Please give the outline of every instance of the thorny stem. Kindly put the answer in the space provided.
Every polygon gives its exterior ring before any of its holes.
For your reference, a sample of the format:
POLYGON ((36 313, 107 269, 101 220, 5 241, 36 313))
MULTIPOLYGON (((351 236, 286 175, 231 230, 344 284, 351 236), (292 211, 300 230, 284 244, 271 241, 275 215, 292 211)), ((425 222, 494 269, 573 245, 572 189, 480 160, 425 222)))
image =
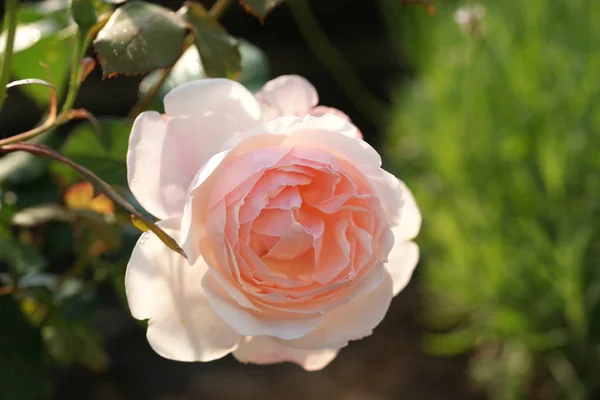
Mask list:
POLYGON ((0 109, 1 111, 6 95, 6 86, 10 77, 15 36, 16 36, 18 3, 18 0, 7 0, 6 3, 4 27, 7 29, 6 41, 2 63, 0 78, 0 109))
POLYGON ((93 184, 107 197, 122 208, 131 215, 134 222, 138 222, 137 226, 142 225, 145 229, 143 230, 149 230, 156 234, 159 239, 171 249, 177 252, 185 258, 185 253, 173 238, 168 235, 153 222, 136 210, 134 206, 125 199, 119 193, 90 170, 74 162, 48 147, 39 144, 25 143, 16 143, 0 147, 0 153, 8 153, 16 151, 24 151, 40 157, 47 157, 53 159, 74 169, 82 175, 85 179, 93 184))

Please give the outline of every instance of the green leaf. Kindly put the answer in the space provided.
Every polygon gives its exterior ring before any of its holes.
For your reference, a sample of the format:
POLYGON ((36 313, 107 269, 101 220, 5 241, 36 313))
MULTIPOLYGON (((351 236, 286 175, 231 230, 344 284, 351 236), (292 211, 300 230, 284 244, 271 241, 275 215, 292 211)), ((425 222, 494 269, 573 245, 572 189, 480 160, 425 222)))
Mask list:
POLYGON ((37 272, 44 268, 45 262, 41 256, 33 247, 24 244, 17 240, 6 226, 0 225, 0 263, 4 263, 14 272, 20 275, 37 272))
POLYGON ((150 221, 144 219, 140 216, 132 215, 132 221, 133 225, 141 231, 147 234, 147 231, 151 231, 170 249, 180 254, 185 258, 187 258, 186 254, 176 241, 165 232, 159 227, 155 224, 150 221))
POLYGON ((75 363, 85 366, 95 371, 103 371, 108 367, 109 361, 109 357, 101 345, 98 335, 90 328, 78 322, 68 320, 59 315, 54 315, 44 327, 42 332, 45 344, 48 349, 50 354, 57 363, 64 365, 75 363))
POLYGON ((193 27, 195 44, 199 52, 206 75, 210 77, 223 77, 231 79, 236 79, 239 75, 241 68, 241 56, 238 48, 239 44, 237 40, 228 34, 215 18, 209 15, 207 11, 199 4, 188 2, 183 10, 187 21, 193 27))
POLYGON ((265 18, 268 13, 276 6, 283 2, 283 0, 241 0, 240 3, 249 13, 253 14, 261 19, 261 20, 265 18))
POLYGON ((114 74, 138 74, 169 66, 176 62, 182 53, 186 31, 185 23, 171 11, 159 6, 139 1, 131 1, 115 11, 104 28, 100 32, 94 42, 94 46, 99 58, 105 76, 110 76, 114 74))
MULTIPOLYGON (((256 46, 244 40, 240 40, 241 66, 242 70, 238 80, 243 85, 252 92, 258 91, 269 79, 269 69, 268 60, 265 54, 256 46)), ((161 88, 153 106, 157 109, 161 108, 162 100, 169 91, 180 85, 194 80, 203 79, 207 77, 201 62, 197 48, 191 46, 183 55, 173 68, 167 79, 161 88)), ((140 98, 145 97, 147 92, 160 80, 161 73, 157 71, 149 74, 142 81, 140 85, 140 98)))
MULTIPOLYGON (((107 118, 98 120, 103 131, 99 137, 90 123, 84 123, 77 126, 69 135, 68 139, 60 151, 64 156, 81 165, 91 170, 108 183, 114 185, 125 185, 127 173, 126 168, 126 158, 129 136, 132 125, 131 121, 107 118)), ((65 165, 54 162, 51 169, 67 182, 72 183, 80 180, 79 173, 65 165)))
POLYGON ((252 92, 256 92, 261 89, 264 84, 270 79, 270 70, 268 58, 260 48, 244 40, 240 40, 240 44, 239 48, 241 55, 241 59, 242 71, 238 81, 243 84, 246 88, 252 92))
POLYGON ((0 395, 2 399, 13 400, 33 400, 49 398, 50 394, 50 384, 45 366, 43 351, 42 339, 39 330, 30 325, 17 304, 11 296, 0 296, 0 395))
MULTIPOLYGON (((69 64, 74 45, 75 26, 63 23, 58 18, 47 18, 38 21, 18 26, 16 35, 12 69, 12 76, 17 79, 25 79, 34 78, 47 80, 58 89, 59 96, 67 80, 69 64), (41 65, 47 65, 48 69, 41 65)), ((40 107, 45 107, 49 102, 50 98, 49 94, 50 89, 39 85, 27 85, 19 88, 40 107)), ((0 38, 0 53, 4 52, 6 38, 4 34, 0 38)))

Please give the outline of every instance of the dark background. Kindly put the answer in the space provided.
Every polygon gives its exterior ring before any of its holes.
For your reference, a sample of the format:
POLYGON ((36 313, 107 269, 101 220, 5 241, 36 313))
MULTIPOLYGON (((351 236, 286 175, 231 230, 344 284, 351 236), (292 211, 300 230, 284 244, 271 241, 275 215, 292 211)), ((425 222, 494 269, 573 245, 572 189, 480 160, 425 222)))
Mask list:
MULTIPOLYGON (((421 347, 422 322, 418 319, 420 298, 417 278, 393 302, 388 315, 371 337, 350 344, 329 367, 319 372, 305 372, 299 367, 290 364, 261 367, 240 364, 230 356, 216 362, 187 364, 164 359, 153 352, 145 339, 145 333, 107 289, 103 296, 104 308, 98 322, 98 331, 103 335, 111 360, 111 367, 104 373, 95 373, 76 367, 54 369, 55 398, 60 400, 83 399, 158 399, 162 400, 215 399, 328 399, 365 400, 375 399, 434 400, 468 399, 477 397, 465 382, 466 359, 452 358, 436 358, 423 354, 421 347)), ((373 121, 364 116, 346 96, 334 78, 308 48, 286 6, 279 6, 262 24, 234 4, 223 18, 224 25, 234 35, 245 38, 261 48, 270 60, 271 76, 294 73, 305 76, 317 87, 322 103, 345 111, 361 129, 367 141, 377 148, 381 146, 386 121, 373 121)), ((392 50, 375 0, 316 0, 312 2, 315 14, 331 39, 343 53, 366 87, 385 102, 408 73, 402 66, 401 57, 392 50)), ((136 102, 138 85, 142 77, 120 77, 103 80, 97 68, 82 87, 76 106, 87 109, 96 115, 125 116, 136 102)), ((16 91, 12 91, 0 118, 0 130, 5 137, 28 129, 38 121, 41 115, 34 105, 16 91)), ((181 1, 157 1, 174 9, 181 7, 181 1)))

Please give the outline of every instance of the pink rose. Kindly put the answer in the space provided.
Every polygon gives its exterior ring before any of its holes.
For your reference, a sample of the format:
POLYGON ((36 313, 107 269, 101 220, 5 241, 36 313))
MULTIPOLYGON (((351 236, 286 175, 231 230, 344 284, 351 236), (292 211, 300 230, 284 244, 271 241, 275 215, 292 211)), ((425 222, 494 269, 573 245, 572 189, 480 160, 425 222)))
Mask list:
POLYGON ((166 116, 153 112, 142 113, 134 122, 127 161, 129 186, 140 204, 162 221, 158 224, 181 244, 189 261, 167 248, 151 233, 144 234, 137 243, 126 271, 126 289, 131 312, 136 319, 149 319, 147 337, 154 350, 166 358, 183 361, 210 361, 232 353, 239 361, 262 364, 291 361, 311 371, 325 367, 348 342, 368 336, 384 317, 392 298, 407 285, 419 256, 418 246, 411 241, 420 229, 421 217, 413 196, 403 183, 381 168, 381 158, 373 148, 358 138, 358 129, 345 118, 329 113, 314 118, 317 97, 313 87, 300 77, 282 77, 267 84, 255 97, 237 82, 221 79, 200 80, 177 87, 164 100, 166 116))

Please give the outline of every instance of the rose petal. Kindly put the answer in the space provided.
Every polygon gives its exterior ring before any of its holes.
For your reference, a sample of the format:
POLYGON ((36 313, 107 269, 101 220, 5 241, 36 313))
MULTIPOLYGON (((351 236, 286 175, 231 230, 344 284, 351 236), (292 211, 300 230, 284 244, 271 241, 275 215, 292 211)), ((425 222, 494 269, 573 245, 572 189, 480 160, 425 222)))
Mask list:
POLYGON ((411 192, 405 184, 393 175, 386 171, 380 168, 371 168, 367 167, 361 170, 369 180, 380 200, 381 206, 384 211, 388 224, 392 227, 400 224, 403 226, 402 233, 397 238, 401 240, 408 240, 416 237, 420 229, 421 223, 421 215, 414 198, 411 192))
MULTIPOLYGON (((220 179, 227 170, 231 170, 229 160, 234 160, 241 155, 260 147, 261 141, 259 137, 258 143, 251 141, 240 143, 235 147, 217 154, 210 159, 195 176, 188 190, 189 194, 182 217, 182 247, 192 264, 201 255, 200 246, 203 241, 207 240, 209 234, 205 222, 212 204, 213 210, 219 207, 219 202, 229 193, 244 182, 244 175, 237 173, 232 175, 227 179, 220 179)), ((246 168, 247 176, 251 176, 275 164, 285 155, 288 150, 282 149, 275 149, 270 152, 262 152, 263 158, 260 164, 248 164, 238 160, 237 166, 246 168)))
POLYGON ((293 260, 305 254, 312 246, 313 238, 310 232, 299 223, 297 222, 293 222, 286 231, 264 257, 280 260, 293 260))
MULTIPOLYGON (((126 271, 125 283, 128 302, 132 315, 137 319, 149 319, 147 335, 149 343, 157 353, 166 358, 182 361, 209 361, 220 358, 229 353, 237 347, 240 336, 231 328, 213 311, 201 287, 201 280, 208 267, 200 262, 193 266, 189 265, 183 257, 169 249, 152 233, 144 233, 136 245, 126 271)), ((177 218, 158 223, 166 232, 176 238, 176 229, 179 224, 177 218)))
POLYGON ((313 85, 304 78, 296 75, 284 75, 267 82, 264 86, 255 96, 262 109, 263 120, 268 121, 281 116, 305 116, 318 102, 318 95, 316 90, 313 85))
POLYGON ((284 345, 264 336, 257 336, 253 337, 247 337, 233 354, 238 361, 245 363, 252 363, 261 365, 288 362, 296 363, 306 370, 311 371, 321 370, 331 362, 336 357, 339 350, 335 349, 311 350, 291 348, 284 345))
POLYGON ((189 130, 181 129, 181 124, 175 124, 155 112, 144 112, 138 116, 134 123, 129 141, 129 147, 127 156, 128 178, 129 187, 140 204, 149 212, 159 218, 163 219, 181 214, 186 196, 187 188, 197 170, 195 160, 196 154, 190 153, 194 146, 194 138, 189 130))
POLYGON ((353 129, 352 125, 340 118, 332 115, 326 115, 325 117, 308 120, 301 124, 294 125, 291 129, 291 133, 287 135, 282 145, 285 146, 305 146, 320 149, 328 153, 344 160, 356 166, 359 170, 365 167, 369 167, 376 168, 381 166, 381 158, 375 149, 374 149, 367 143, 361 140, 356 139, 350 135, 342 134, 340 130, 345 128, 337 127, 337 123, 342 123, 353 129), (331 121, 335 121, 335 125, 330 124, 331 121))
POLYGON ((140 114, 134 123, 130 138, 127 160, 129 185, 137 200, 150 212, 161 219, 181 215, 185 201, 185 193, 196 173, 207 160, 221 150, 225 142, 238 132, 244 132, 254 127, 260 119, 260 109, 253 96, 239 83, 222 79, 195 81, 179 86, 166 96, 164 102, 167 116, 163 117, 155 112, 147 112, 140 114))
MULTIPOLYGON (((170 116, 187 116, 193 118, 201 118, 206 121, 205 125, 195 127, 198 134, 213 141, 222 142, 231 137, 233 133, 246 131, 257 125, 260 120, 260 107, 252 94, 242 85, 238 82, 226 79, 201 79, 180 85, 167 94, 164 99, 165 113, 170 116), (213 128, 206 126, 209 122, 224 124, 221 130, 229 133, 226 137, 210 136, 202 131, 213 128)), ((211 145, 208 141, 204 144, 211 145)))
POLYGON ((414 239, 418 234, 420 230, 422 222, 422 217, 420 211, 413 195, 409 188, 403 182, 399 180, 400 187, 403 193, 402 197, 403 201, 402 209, 398 226, 394 231, 396 240, 407 240, 414 239))
MULTIPOLYGON (((388 255, 388 261, 385 265, 386 269, 391 276, 393 281, 393 295, 396 296, 408 284, 419 259, 419 247, 412 241, 406 242, 396 242, 396 243, 388 255)), ((399 231, 401 234, 401 227, 397 227, 392 229, 395 236, 399 231)))
MULTIPOLYGON (((325 129, 333 131, 355 139, 362 139, 362 135, 360 131, 343 112, 337 111, 339 112, 328 112, 321 115, 311 113, 304 118, 302 129, 325 129)), ((338 111, 334 109, 328 109, 332 110, 338 111)))
POLYGON ((305 335, 319 326, 323 317, 319 314, 295 314, 291 315, 277 312, 262 313, 243 308, 229 297, 212 275, 212 273, 206 273, 202 281, 202 285, 211 305, 221 318, 241 335, 248 336, 259 336, 263 335, 286 339, 296 339, 305 335))
POLYGON ((389 307, 392 297, 392 278, 385 272, 382 283, 373 290, 350 302, 326 312, 321 326, 298 339, 277 341, 285 345, 297 348, 312 349, 323 349, 340 348, 346 346, 350 340, 357 340, 372 334, 372 330, 382 321, 389 307))

